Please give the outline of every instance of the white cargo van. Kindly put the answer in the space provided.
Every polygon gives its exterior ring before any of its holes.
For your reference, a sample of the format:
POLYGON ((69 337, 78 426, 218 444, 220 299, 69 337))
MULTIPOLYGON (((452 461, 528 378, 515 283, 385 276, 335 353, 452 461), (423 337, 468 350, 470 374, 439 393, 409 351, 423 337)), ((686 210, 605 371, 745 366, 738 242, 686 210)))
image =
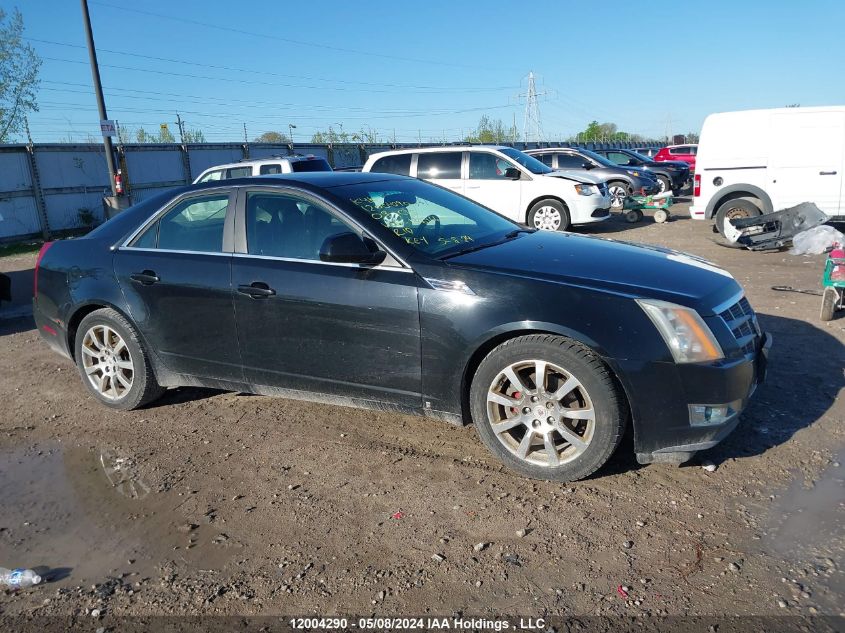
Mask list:
POLYGON ((802 202, 813 202, 831 218, 845 219, 845 180, 845 106, 801 107, 717 113, 706 117, 700 137, 694 186, 694 202, 690 210, 692 219, 713 219, 721 232, 726 219, 749 217, 793 206, 802 202))

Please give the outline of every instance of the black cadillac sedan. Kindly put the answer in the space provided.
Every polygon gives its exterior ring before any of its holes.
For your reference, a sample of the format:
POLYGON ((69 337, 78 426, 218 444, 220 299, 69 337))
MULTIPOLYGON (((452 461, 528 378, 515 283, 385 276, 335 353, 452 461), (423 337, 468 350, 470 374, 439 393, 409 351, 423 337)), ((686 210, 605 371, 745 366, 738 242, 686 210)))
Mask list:
POLYGON ((768 341, 738 283, 729 274, 697 258, 671 251, 576 235, 527 229, 451 191, 419 180, 386 174, 316 173, 239 179, 184 187, 137 204, 82 238, 45 244, 36 265, 35 320, 49 346, 75 362, 86 388, 104 406, 130 410, 152 402, 168 387, 195 385, 426 415, 459 424, 473 422, 483 443, 505 464, 529 477, 570 481, 590 475, 609 459, 630 423, 638 460, 679 462, 717 443, 732 430, 763 374, 768 341))

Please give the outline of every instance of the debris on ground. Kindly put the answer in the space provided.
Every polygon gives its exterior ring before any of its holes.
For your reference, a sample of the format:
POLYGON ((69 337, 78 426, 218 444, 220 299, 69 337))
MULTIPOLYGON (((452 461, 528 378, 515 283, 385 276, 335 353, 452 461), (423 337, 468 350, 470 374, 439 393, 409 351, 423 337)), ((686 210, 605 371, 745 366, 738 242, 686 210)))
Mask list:
POLYGON ((838 244, 845 244, 845 234, 837 230, 833 226, 825 225, 817 226, 801 232, 793 237, 793 247, 789 252, 794 255, 814 255, 823 254, 831 248, 838 244))

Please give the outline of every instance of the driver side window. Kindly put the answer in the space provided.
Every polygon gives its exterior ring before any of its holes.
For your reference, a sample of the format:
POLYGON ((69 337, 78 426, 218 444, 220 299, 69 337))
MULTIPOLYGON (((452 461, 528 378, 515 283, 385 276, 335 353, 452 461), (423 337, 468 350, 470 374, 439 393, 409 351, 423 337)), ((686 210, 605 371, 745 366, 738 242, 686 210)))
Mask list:
POLYGON ((505 173, 508 168, 514 168, 516 165, 505 159, 491 154, 479 152, 469 152, 469 180, 507 180, 505 173))
POLYGON ((608 152, 607 156, 610 160, 619 165, 628 166, 632 164, 632 159, 628 155, 621 152, 608 152))

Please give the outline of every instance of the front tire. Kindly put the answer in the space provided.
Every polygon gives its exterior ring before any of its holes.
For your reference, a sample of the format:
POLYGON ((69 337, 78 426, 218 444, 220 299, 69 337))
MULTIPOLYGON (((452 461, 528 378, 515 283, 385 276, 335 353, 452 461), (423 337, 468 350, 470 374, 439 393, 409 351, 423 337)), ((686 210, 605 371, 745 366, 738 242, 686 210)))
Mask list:
POLYGON ((829 321, 833 320, 839 300, 839 291, 832 287, 827 287, 824 289, 820 316, 821 321, 829 321))
POLYGON ((570 225, 570 218, 569 213, 565 205, 559 201, 552 199, 544 199, 534 204, 529 211, 527 219, 527 223, 530 227, 545 230, 552 230, 565 231, 569 229, 570 225))
POLYGON ((761 209, 749 199, 745 198, 735 198, 724 203, 718 208, 715 218, 716 228, 723 237, 725 236, 725 228, 727 220, 755 217, 763 214, 761 209))
POLYGON ((625 200, 629 194, 628 187, 624 182, 615 181, 608 184, 608 192, 611 198, 611 208, 615 210, 623 209, 625 200))
POLYGON ((109 307, 88 314, 80 323, 75 340, 75 358, 83 383, 99 402, 111 408, 122 410, 132 410, 143 406, 160 397, 165 391, 156 381, 149 359, 144 350, 136 330, 121 314, 109 307))
POLYGON ((623 397, 609 369, 591 350, 570 339, 559 336, 538 334, 522 336, 506 341, 491 351, 480 364, 473 378, 470 395, 472 417, 480 438, 492 453, 514 471, 531 478, 558 481, 572 481, 587 477, 606 463, 621 441, 627 418, 627 408, 623 397))
POLYGON ((659 189, 659 193, 672 192, 671 182, 667 176, 661 175, 656 175, 658 181, 659 189))

